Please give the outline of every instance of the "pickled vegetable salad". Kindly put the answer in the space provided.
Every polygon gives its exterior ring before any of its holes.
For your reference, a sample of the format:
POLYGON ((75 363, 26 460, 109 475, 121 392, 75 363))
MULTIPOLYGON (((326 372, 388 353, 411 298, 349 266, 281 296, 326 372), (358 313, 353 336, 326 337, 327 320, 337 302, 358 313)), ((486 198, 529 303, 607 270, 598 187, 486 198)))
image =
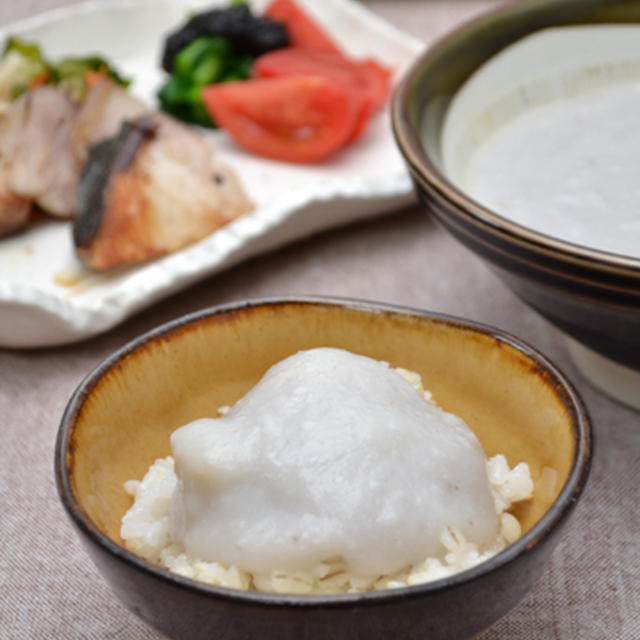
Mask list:
POLYGON ((105 59, 99 56, 77 57, 67 57, 55 62, 44 58, 38 45, 25 42, 17 38, 9 38, 0 61, 0 114, 6 112, 13 101, 31 89, 44 84, 59 86, 72 100, 83 100, 90 86, 103 76, 108 76, 118 84, 127 88, 129 81, 118 73, 105 59))

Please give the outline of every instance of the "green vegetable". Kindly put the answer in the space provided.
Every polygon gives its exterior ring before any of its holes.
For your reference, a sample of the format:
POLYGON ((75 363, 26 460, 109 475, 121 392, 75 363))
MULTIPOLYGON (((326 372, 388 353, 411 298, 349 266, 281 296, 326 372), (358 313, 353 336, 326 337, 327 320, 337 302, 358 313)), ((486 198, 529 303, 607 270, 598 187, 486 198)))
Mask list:
POLYGON ((26 43, 14 37, 10 37, 7 42, 3 56, 8 52, 13 50, 18 52, 25 58, 31 61, 39 63, 46 68, 46 64, 40 50, 39 46, 31 43, 26 43))
POLYGON ((173 61, 173 70, 168 80, 158 93, 162 110, 167 112, 184 121, 208 127, 215 127, 202 101, 201 91, 204 86, 217 82, 222 82, 249 78, 253 57, 249 54, 239 52, 226 37, 200 36, 193 40, 177 53, 173 61))
POLYGON ((107 75, 123 87, 127 87, 130 82, 113 69, 108 62, 99 56, 77 57, 68 57, 54 63, 44 58, 38 45, 22 41, 14 37, 8 39, 0 63, 0 100, 13 100, 31 88, 40 84, 50 84, 58 86, 74 99, 84 98, 94 75, 107 75))
POLYGON ((85 96, 90 84, 90 79, 94 74, 107 76, 125 88, 129 86, 130 82, 113 69, 106 60, 98 56, 90 56, 86 57, 72 57, 66 58, 51 66, 52 83, 58 85, 66 91, 72 98, 81 99, 85 96))
POLYGON ((192 86, 176 77, 171 77, 168 82, 164 85, 158 94, 162 110, 181 120, 206 127, 212 127, 213 124, 203 105, 200 93, 201 87, 192 86))
POLYGON ((215 127, 201 100, 201 90, 208 84, 249 79, 254 59, 264 53, 290 44, 286 28, 281 22, 273 20, 266 16, 254 15, 244 0, 231 0, 228 7, 219 7, 192 14, 184 24, 166 38, 161 60, 162 68, 171 75, 158 94, 161 109, 184 121, 210 127, 215 127))
POLYGON ((49 75, 49 67, 43 58, 37 45, 24 43, 15 38, 10 38, 7 43, 0 62, 0 107, 10 102, 26 92, 33 83, 38 79, 44 82, 49 75))
POLYGON ((201 36, 227 38, 237 52, 244 52, 256 57, 274 49, 290 45, 286 28, 281 22, 273 20, 266 16, 254 15, 249 7, 243 2, 232 2, 230 6, 210 9, 200 13, 192 14, 186 22, 174 32, 169 34, 165 40, 161 61, 162 68, 169 73, 174 72, 174 58, 192 42, 201 36))

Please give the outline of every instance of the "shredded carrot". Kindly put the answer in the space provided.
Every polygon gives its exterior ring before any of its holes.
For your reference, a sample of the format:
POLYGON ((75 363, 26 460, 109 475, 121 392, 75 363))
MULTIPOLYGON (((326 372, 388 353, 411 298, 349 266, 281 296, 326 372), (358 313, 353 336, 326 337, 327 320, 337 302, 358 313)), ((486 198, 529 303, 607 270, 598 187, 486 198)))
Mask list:
POLYGON ((49 72, 45 70, 41 73, 33 77, 29 82, 29 88, 34 88, 41 85, 46 83, 49 78, 49 72))
POLYGON ((108 73, 106 68, 103 68, 97 71, 88 71, 85 75, 85 80, 88 86, 91 87, 93 86, 108 73))

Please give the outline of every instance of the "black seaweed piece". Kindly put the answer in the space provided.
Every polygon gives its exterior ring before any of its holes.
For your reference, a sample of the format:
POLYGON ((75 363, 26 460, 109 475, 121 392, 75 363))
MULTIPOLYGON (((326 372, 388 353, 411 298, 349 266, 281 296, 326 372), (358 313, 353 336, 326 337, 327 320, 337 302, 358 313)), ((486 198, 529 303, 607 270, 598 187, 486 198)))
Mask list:
POLYGON ((281 23, 266 17, 254 16, 246 5, 238 5, 220 9, 214 9, 192 16, 181 28, 169 35, 166 39, 161 63, 164 70, 171 73, 173 66, 173 59, 183 48, 198 37, 203 35, 228 38, 239 51, 248 53, 254 56, 258 56, 271 50, 288 46, 290 42, 285 26, 281 23))
POLYGON ((125 172, 131 165, 144 142, 155 135, 157 124, 145 115, 133 120, 124 122, 118 134, 114 137, 105 139, 90 147, 87 159, 81 171, 77 193, 77 210, 73 225, 73 241, 76 248, 87 247, 98 232, 102 224, 105 205, 104 197, 109 185, 111 174, 118 172, 125 172))

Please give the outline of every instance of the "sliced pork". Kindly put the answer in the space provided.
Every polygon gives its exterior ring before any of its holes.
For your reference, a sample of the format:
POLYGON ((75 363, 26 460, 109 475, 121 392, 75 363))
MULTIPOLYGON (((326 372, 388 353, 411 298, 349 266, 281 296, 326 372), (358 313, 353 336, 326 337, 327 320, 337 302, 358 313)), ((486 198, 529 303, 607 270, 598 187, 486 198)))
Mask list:
POLYGON ((153 114, 152 109, 123 89, 106 75, 92 86, 80 106, 71 131, 71 144, 74 156, 81 167, 86 160, 89 147, 101 140, 115 136, 119 131, 123 121, 133 119, 144 114, 153 114))
POLYGON ((7 184, 7 172, 0 164, 0 237, 14 233, 27 227, 31 217, 32 205, 30 199, 21 197, 14 194, 9 188, 7 184))
POLYGON ((73 217, 75 211, 79 169, 70 147, 70 133, 77 107, 62 90, 49 86, 42 86, 28 92, 15 101, 0 122, 0 184, 4 184, 8 202, 15 202, 15 198, 26 201, 31 201, 53 216, 66 219, 73 217))

